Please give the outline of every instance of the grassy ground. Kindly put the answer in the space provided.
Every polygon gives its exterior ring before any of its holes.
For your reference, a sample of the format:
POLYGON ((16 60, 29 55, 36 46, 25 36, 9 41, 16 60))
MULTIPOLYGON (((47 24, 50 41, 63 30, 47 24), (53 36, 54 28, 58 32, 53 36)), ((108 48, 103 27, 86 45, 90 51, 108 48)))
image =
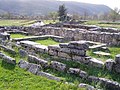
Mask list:
POLYGON ((50 38, 46 40, 37 40, 34 42, 40 43, 42 45, 46 45, 46 46, 59 44, 60 43, 53 40, 50 38))
MULTIPOLYGON (((34 23, 36 20, 0 20, 0 26, 28 26, 34 23)), ((46 24, 59 22, 56 20, 55 22, 52 20, 43 20, 43 22, 46 24)))
MULTIPOLYGON (((34 23, 36 20, 0 20, 0 26, 28 26, 34 23)), ((120 23, 100 23, 100 21, 94 21, 96 20, 93 21, 92 19, 91 21, 85 22, 85 24, 90 25, 97 25, 103 27, 108 27, 115 28, 119 28, 120 30, 120 23)), ((44 20, 42 21, 46 24, 55 23, 59 21, 57 19, 55 22, 52 20, 44 20)))
POLYGON ((48 24, 52 23, 53 24, 59 22, 58 20, 52 21, 54 20, 44 20, 42 21, 46 24, 48 24))
MULTIPOLYGON (((43 77, 34 75, 25 70, 24 70, 20 68, 16 65, 17 66, 14 66, 10 64, 8 64, 0 59, 0 90, 31 90, 35 89, 36 90, 84 90, 86 89, 78 88, 77 87, 77 86, 79 83, 76 84, 76 86, 67 85, 62 83, 63 82, 58 82, 51 80, 48 79, 43 77)), ((3 53, 4 53, 9 56, 13 58, 15 58, 17 63, 20 61, 18 60, 24 59, 22 60, 27 60, 27 58, 21 58, 18 53, 18 50, 16 50, 17 54, 15 55, 12 54, 1 49, 3 53)), ((70 78, 72 79, 72 77, 69 75, 68 74, 63 77, 61 77, 65 74, 62 72, 57 72, 54 70, 55 72, 50 74, 52 74, 63 78, 67 78, 65 79, 66 81, 70 81, 70 78), (69 76, 71 77, 68 79, 67 79, 69 76), (58 74, 55 74, 56 73, 58 74)), ((49 73, 52 72, 47 69, 48 70, 42 70, 47 72, 49 73)), ((15 47, 14 48, 15 50, 15 47)), ((75 76, 74 77, 75 79, 75 76)))
MULTIPOLYGON (((16 66, 15 68, 12 66, 7 65, 4 63, 0 63, 1 67, 0 66, 0 71, 3 71, 1 72, 0 73, 0 88, 2 88, 4 90, 8 88, 11 90, 19 90, 19 88, 21 89, 24 90, 28 89, 29 90, 35 89, 36 90, 47 90, 45 89, 52 90, 77 90, 77 88, 75 87, 65 85, 65 88, 63 83, 61 86, 61 84, 50 80, 48 80, 44 78, 33 75, 21 69, 16 66), (53 82, 55 83, 52 83, 53 82), (52 85, 53 84, 55 85, 52 85), (21 88, 20 87, 21 86, 21 88)), ((80 68, 80 69, 86 71, 89 75, 98 76, 96 77, 101 77, 109 79, 116 81, 120 83, 120 79, 119 74, 113 73, 115 72, 110 72, 106 70, 97 68, 92 68, 94 67, 84 65, 73 61, 68 61, 57 58, 55 59, 46 54, 39 54, 39 57, 49 61, 58 61, 63 63, 67 65, 67 67, 80 68)), ((43 71, 47 72, 56 76, 61 77, 66 81, 68 82, 72 82, 76 85, 78 85, 80 83, 86 83, 92 85, 96 87, 100 87, 99 84, 91 83, 87 82, 87 81, 80 78, 79 76, 57 71, 50 68, 46 68, 48 69, 43 69, 43 71)), ((21 59, 25 60, 24 59, 24 58, 19 57, 19 54, 13 55, 7 52, 2 51, 6 54, 16 59, 17 61, 17 62, 21 59)), ((27 58, 26 59, 27 61, 27 58)))
POLYGON ((110 59, 115 59, 115 55, 120 54, 120 47, 109 47, 110 52, 111 56, 99 56, 94 54, 92 50, 88 51, 87 50, 87 55, 98 59, 103 61, 107 61, 105 60, 112 58, 110 59))
POLYGON ((24 38, 28 36, 21 34, 10 34, 10 36, 12 39, 17 38, 24 38))
POLYGON ((116 28, 120 29, 120 23, 111 23, 113 22, 109 23, 106 23, 98 21, 92 20, 91 21, 85 22, 85 24, 90 25, 96 25, 101 27, 105 27, 109 28, 107 27, 112 28, 116 28))
POLYGON ((82 90, 84 89, 79 89, 75 86, 66 85, 62 83, 51 80, 49 80, 43 77, 34 75, 24 70, 19 68, 18 66, 14 67, 12 66, 14 65, 8 64, 6 63, 1 61, 1 58, 0 61, 0 90, 34 90, 32 89, 37 90, 82 90))
POLYGON ((35 22, 35 20, 0 20, 0 26, 26 26, 31 24, 35 22))

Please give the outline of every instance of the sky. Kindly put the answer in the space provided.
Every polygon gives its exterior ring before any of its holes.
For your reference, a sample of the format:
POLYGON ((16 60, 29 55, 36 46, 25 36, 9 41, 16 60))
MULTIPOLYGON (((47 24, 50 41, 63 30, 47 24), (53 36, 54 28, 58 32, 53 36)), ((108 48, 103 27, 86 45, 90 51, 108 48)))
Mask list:
POLYGON ((120 9, 120 0, 59 0, 62 1, 74 1, 87 3, 98 4, 103 4, 108 6, 113 9, 116 7, 120 9))

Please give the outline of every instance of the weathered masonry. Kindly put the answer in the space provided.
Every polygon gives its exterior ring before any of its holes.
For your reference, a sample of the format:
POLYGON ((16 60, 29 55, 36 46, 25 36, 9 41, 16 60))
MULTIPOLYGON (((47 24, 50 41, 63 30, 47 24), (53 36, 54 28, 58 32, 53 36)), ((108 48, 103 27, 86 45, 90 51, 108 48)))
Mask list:
POLYGON ((57 27, 59 28, 51 27, 47 27, 35 28, 27 27, 23 29, 25 30, 23 31, 26 31, 30 33, 30 34, 39 35, 50 35, 61 36, 65 38, 67 40, 73 40, 75 41, 82 40, 92 41, 96 42, 107 43, 107 45, 112 46, 119 46, 120 44, 120 32, 112 32, 114 33, 108 32, 107 28, 105 33, 105 29, 103 33, 101 29, 100 30, 90 29, 92 30, 80 29, 72 29, 68 28, 70 29, 61 28, 57 27))

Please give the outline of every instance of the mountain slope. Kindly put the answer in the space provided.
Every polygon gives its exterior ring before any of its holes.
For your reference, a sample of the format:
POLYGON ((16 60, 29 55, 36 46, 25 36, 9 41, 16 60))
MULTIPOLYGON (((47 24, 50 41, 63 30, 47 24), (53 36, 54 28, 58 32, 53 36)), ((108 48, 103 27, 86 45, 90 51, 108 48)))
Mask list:
POLYGON ((74 2, 64 1, 48 0, 0 0, 0 12, 10 12, 18 14, 34 15, 44 14, 48 14, 46 13, 53 11, 57 11, 59 6, 59 5, 64 4, 66 5, 66 8, 68 8, 68 12, 71 13, 75 13, 84 14, 82 13, 86 12, 90 15, 102 13, 106 13, 110 11, 111 10, 108 6, 102 5, 90 4, 86 3, 74 2))

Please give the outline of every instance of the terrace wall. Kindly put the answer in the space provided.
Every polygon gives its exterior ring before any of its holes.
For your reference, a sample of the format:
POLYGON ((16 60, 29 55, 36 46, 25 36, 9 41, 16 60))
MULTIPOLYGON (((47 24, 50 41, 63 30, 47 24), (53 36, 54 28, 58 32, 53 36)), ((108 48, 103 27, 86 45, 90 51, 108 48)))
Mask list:
POLYGON ((93 41, 96 42, 107 43, 107 45, 112 46, 119 46, 120 44, 120 32, 116 33, 105 32, 95 31, 91 31, 84 29, 71 29, 59 28, 51 27, 47 27, 35 28, 27 27, 23 29, 25 30, 23 31, 26 31, 30 33, 30 34, 37 35, 52 35, 61 36, 68 40, 72 40, 76 41, 81 40, 93 41))

